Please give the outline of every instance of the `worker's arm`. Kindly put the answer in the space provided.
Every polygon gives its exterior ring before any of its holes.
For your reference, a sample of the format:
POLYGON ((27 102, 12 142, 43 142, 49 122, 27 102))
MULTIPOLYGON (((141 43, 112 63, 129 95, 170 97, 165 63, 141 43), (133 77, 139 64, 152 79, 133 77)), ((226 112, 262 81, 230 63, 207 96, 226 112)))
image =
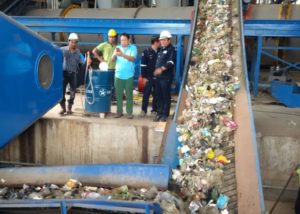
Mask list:
POLYGON ((86 59, 82 53, 80 51, 79 54, 80 58, 79 63, 81 64, 85 64, 87 60, 86 59))
POLYGON ((161 66, 162 71, 169 70, 169 69, 173 69, 175 65, 175 59, 176 55, 175 50, 173 47, 170 51, 169 49, 170 52, 167 59, 165 64, 161 66))
POLYGON ((135 57, 128 55, 127 55, 123 53, 120 55, 120 56, 130 61, 134 62, 135 61, 135 57))
POLYGON ((174 48, 173 48, 169 50, 168 56, 166 60, 166 64, 165 62, 161 67, 155 69, 154 75, 157 76, 161 75, 164 71, 174 68, 175 63, 175 59, 176 53, 174 48))
POLYGON ((92 52, 95 57, 100 61, 98 62, 104 62, 104 60, 103 56, 102 56, 98 54, 98 51, 95 47, 92 52))
POLYGON ((131 45, 130 48, 131 48, 129 54, 124 54, 121 50, 120 48, 116 48, 116 55, 124 58, 128 60, 128 61, 135 62, 135 61, 137 54, 137 49, 135 45, 131 45))
POLYGON ((111 61, 114 62, 115 62, 117 57, 117 53, 116 49, 117 51, 117 47, 114 51, 113 56, 112 54, 111 61))
POLYGON ((95 57, 100 61, 98 62, 105 62, 105 61, 102 55, 100 53, 99 55, 99 51, 101 53, 103 53, 103 51, 105 43, 102 43, 100 44, 96 47, 94 48, 92 52, 95 57))

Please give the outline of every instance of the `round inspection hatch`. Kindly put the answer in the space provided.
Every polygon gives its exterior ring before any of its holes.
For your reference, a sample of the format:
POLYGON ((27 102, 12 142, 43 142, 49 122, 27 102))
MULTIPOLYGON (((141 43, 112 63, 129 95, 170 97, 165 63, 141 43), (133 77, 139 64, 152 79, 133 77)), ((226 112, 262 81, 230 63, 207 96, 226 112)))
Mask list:
POLYGON ((46 55, 43 55, 40 59, 38 67, 38 78, 39 84, 40 84, 42 88, 47 89, 49 88, 52 82, 53 78, 53 65, 50 57, 46 55))

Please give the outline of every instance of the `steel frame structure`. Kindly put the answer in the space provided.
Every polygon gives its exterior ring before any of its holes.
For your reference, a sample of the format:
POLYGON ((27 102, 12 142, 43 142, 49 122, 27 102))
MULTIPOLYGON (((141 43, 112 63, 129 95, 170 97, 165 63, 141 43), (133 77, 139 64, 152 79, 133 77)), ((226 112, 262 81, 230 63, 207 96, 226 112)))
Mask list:
POLYGON ((70 33, 72 32, 88 34, 103 34, 104 40, 107 40, 107 33, 110 28, 114 28, 118 32, 125 32, 132 35, 158 35, 163 30, 167 30, 178 39, 175 47, 177 48, 176 63, 176 72, 175 76, 176 86, 176 91, 178 91, 180 87, 183 73, 184 55, 184 36, 190 36, 191 32, 191 20, 166 19, 162 20, 160 19, 113 19, 91 18, 63 18, 41 17, 12 17, 17 21, 22 24, 37 32, 43 32, 56 33, 61 32, 70 33))
MULTIPOLYGON (((61 200, 57 199, 51 199, 49 200, 5 200, 0 203, 0 212, 2 208, 3 209, 16 209, 20 210, 25 209, 32 209, 36 208, 38 209, 42 208, 55 209, 55 208, 60 209, 61 214, 67 214, 68 209, 73 208, 82 208, 98 210, 107 211, 120 211, 129 212, 151 214, 149 213, 161 214, 162 212, 159 203, 138 202, 122 201, 99 200, 95 200, 83 199, 79 200, 71 199, 66 200, 64 199, 61 200)), ((43 212, 40 209, 39 212, 43 212)))
MULTIPOLYGON (((264 46, 263 42, 266 37, 300 37, 300 20, 244 20, 244 35, 250 37, 255 37, 255 50, 252 59, 250 72, 249 79, 251 84, 253 88, 253 95, 256 96, 258 95, 259 81, 260 72, 261 56, 264 55, 275 60, 277 60, 283 64, 288 65, 282 70, 286 70, 291 67, 300 70, 299 62, 295 63, 291 63, 268 52, 268 51, 272 50, 276 50, 299 51, 300 49, 299 47, 273 46, 264 46)), ((263 86, 266 87, 266 85, 263 86)))

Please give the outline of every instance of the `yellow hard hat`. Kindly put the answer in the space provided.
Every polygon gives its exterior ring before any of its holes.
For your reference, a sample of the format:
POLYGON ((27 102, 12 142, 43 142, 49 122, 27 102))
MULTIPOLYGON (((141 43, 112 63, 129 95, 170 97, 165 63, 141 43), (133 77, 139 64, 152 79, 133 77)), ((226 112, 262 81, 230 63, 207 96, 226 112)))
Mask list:
POLYGON ((110 29, 108 32, 108 36, 114 37, 117 36, 117 32, 113 29, 110 29))

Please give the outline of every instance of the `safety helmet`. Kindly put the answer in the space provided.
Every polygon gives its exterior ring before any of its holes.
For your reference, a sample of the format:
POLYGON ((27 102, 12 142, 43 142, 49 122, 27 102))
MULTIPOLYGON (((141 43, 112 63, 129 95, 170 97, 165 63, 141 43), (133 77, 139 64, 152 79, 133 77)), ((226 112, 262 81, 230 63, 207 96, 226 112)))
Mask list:
POLYGON ((77 34, 75 33, 71 33, 68 38, 68 40, 78 40, 79 39, 77 34))
POLYGON ((108 32, 108 36, 113 37, 117 36, 117 33, 114 29, 110 29, 108 32))
POLYGON ((161 32, 160 35, 159 39, 161 40, 162 39, 168 38, 172 38, 172 36, 170 32, 165 30, 161 32))

